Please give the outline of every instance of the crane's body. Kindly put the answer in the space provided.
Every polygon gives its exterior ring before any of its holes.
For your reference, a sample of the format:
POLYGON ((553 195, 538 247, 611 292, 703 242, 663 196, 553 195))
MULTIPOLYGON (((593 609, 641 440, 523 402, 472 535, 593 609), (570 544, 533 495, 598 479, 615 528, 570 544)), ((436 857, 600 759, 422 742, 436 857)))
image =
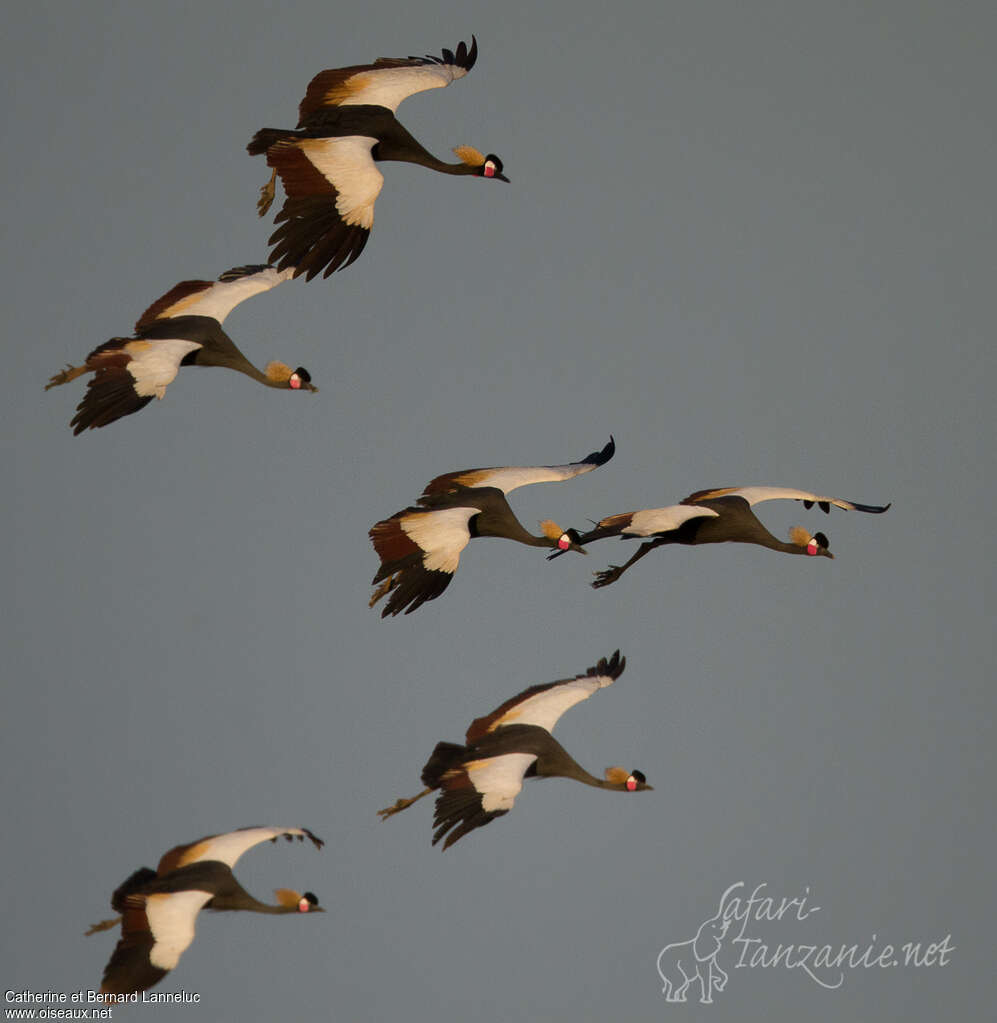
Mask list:
POLYGON ((231 869, 244 852, 260 843, 284 837, 289 841, 307 838, 319 849, 325 843, 305 828, 255 827, 211 836, 175 847, 163 855, 155 871, 143 866, 134 872, 112 893, 111 906, 120 916, 93 925, 86 934, 107 930, 121 922, 121 937, 104 971, 101 992, 108 995, 135 993, 153 986, 176 966, 181 956, 194 939, 196 918, 201 909, 224 911, 245 911, 280 915, 323 911, 313 893, 278 888, 276 904, 265 903, 250 894, 235 878, 231 869))
POLYGON ((274 222, 280 225, 270 238, 272 262, 310 280, 321 271, 325 277, 353 262, 362 252, 373 224, 375 203, 385 180, 375 164, 386 161, 413 163, 447 175, 486 177, 506 181, 501 160, 493 154, 485 156, 470 146, 456 147, 458 163, 447 163, 432 155, 394 116, 398 105, 407 97, 423 90, 444 87, 467 74, 476 62, 477 48, 473 37, 470 49, 462 41, 454 52, 444 49, 442 57, 381 58, 372 64, 325 70, 313 78, 300 105, 297 129, 260 129, 246 147, 250 155, 265 154, 273 175, 262 189, 257 209, 263 217, 274 200, 276 178, 279 174, 287 197, 274 222))
POLYGON ((543 520, 540 535, 530 534, 514 515, 505 495, 526 484, 567 480, 606 463, 616 451, 612 437, 603 450, 591 453, 578 462, 555 466, 499 467, 463 470, 438 476, 427 485, 417 503, 372 526, 369 536, 382 563, 371 584, 379 587, 370 599, 371 606, 390 592, 382 617, 412 611, 443 593, 457 569, 462 550, 472 538, 488 536, 513 540, 524 545, 584 553, 574 530, 565 530, 550 520, 543 520))
POLYGON ((581 676, 529 687, 489 714, 474 720, 467 731, 464 745, 440 741, 422 770, 421 779, 425 789, 414 797, 399 799, 395 804, 378 812, 383 820, 401 811, 431 792, 439 790, 434 817, 434 845, 443 840, 445 850, 470 831, 483 826, 510 811, 525 779, 535 777, 567 777, 593 787, 628 792, 652 789, 641 772, 608 767, 603 778, 594 776, 578 764, 550 732, 563 712, 616 680, 623 671, 626 663, 617 650, 610 659, 602 659, 581 676))
POLYGON ((294 369, 274 360, 262 371, 250 362, 220 325, 231 309, 247 298, 272 288, 293 276, 293 271, 279 271, 267 265, 248 265, 224 272, 217 281, 194 280, 181 282, 150 306, 137 321, 133 336, 113 338, 93 350, 81 366, 71 366, 52 377, 45 389, 63 384, 89 372, 94 374, 71 422, 75 434, 103 426, 142 409, 155 398, 162 399, 182 366, 213 366, 235 370, 268 387, 290 390, 318 391, 304 367, 294 369))
POLYGON ((802 502, 808 510, 815 504, 828 514, 832 505, 843 509, 878 514, 885 512, 890 506, 871 506, 791 488, 754 486, 699 491, 684 499, 680 504, 613 515, 599 521, 594 528, 580 535, 579 542, 583 544, 606 537, 649 538, 625 564, 597 572, 593 587, 598 588, 614 583, 624 572, 653 549, 671 544, 692 545, 732 542, 754 544, 783 553, 833 558, 827 537, 821 532, 812 535, 802 527, 792 527, 788 541, 779 540, 761 523, 752 510, 754 504, 773 499, 790 499, 802 502))

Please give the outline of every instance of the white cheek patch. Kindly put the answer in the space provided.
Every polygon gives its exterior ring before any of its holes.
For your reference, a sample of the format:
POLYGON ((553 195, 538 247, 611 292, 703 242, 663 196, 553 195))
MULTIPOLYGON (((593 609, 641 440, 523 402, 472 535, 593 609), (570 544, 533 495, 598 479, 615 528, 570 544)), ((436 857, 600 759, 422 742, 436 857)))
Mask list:
POLYGON ((570 538, 566 535, 562 535, 558 541, 558 547, 562 550, 566 550, 570 548, 571 544, 570 538))
POLYGON ((811 539, 808 543, 806 548, 807 554, 811 556, 815 556, 818 552, 818 545, 815 539, 811 539))
POLYGON ((300 389, 302 384, 301 378, 295 373, 290 377, 289 382, 289 386, 293 389, 300 389))
POLYGON ((626 786, 627 790, 632 792, 637 789, 637 783, 636 779, 632 775, 627 779, 626 786))
POLYGON ((494 164, 490 160, 484 165, 483 176, 488 177, 494 177, 496 173, 496 168, 494 164))

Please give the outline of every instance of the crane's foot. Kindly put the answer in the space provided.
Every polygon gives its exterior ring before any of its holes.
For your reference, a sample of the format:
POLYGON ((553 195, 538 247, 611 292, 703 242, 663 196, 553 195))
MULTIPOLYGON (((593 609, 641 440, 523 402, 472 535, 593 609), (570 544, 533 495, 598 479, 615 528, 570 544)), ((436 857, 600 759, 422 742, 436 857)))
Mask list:
POLYGON ((596 577, 595 581, 591 584, 593 588, 600 588, 608 585, 616 581, 623 573, 623 568, 611 565, 608 569, 594 573, 596 577))
POLYGON ((415 796, 408 798, 400 798, 390 807, 377 811, 378 816, 385 820, 389 817, 403 810, 434 790, 427 788, 415 796))
POLYGON ((67 364, 67 368, 50 377, 50 382, 45 386, 44 390, 66 383, 87 372, 89 367, 83 366, 77 367, 67 364))
POLYGON ((260 190, 260 197, 257 202, 257 209, 260 217, 265 216, 273 202, 275 197, 275 191, 276 169, 274 169, 269 180, 260 190))
POLYGON ((84 936, 89 936, 96 933, 114 928, 122 921, 121 916, 105 920, 93 925, 86 931, 84 936))
POLYGON ((371 596, 368 606, 372 607, 388 593, 392 589, 397 575, 391 575, 381 583, 371 596))

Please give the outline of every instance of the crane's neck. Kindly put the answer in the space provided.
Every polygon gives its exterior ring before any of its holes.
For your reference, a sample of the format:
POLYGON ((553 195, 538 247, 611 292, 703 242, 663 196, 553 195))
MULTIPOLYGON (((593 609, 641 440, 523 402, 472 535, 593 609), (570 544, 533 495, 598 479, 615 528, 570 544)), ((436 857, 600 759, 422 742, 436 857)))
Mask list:
POLYGON ((528 546, 552 548, 557 546, 557 541, 544 535, 533 535, 525 529, 510 508, 503 492, 496 488, 477 488, 459 491, 452 499, 455 503, 459 503, 477 507, 480 511, 469 520, 468 527, 472 537, 492 536, 506 538, 528 546))
POLYGON ((731 541, 756 544, 775 551, 792 554, 807 554, 806 547, 790 541, 783 541, 771 533, 755 515, 751 508, 743 498, 726 497, 711 501, 702 501, 703 505, 718 511, 718 517, 688 520, 674 535, 676 542, 693 544, 731 541))
MULTIPOLYGON (((590 786, 604 789, 625 790, 625 783, 611 782, 593 775, 583 768, 546 729, 538 726, 512 724, 497 729, 492 735, 497 748, 488 751, 490 755, 498 755, 500 751, 532 753, 537 757, 529 773, 538 777, 567 777, 590 786)), ((486 749, 485 743, 479 743, 477 748, 486 749)))
POLYGON ((202 346, 183 359, 180 365, 217 366, 238 371, 267 387, 284 388, 284 383, 270 377, 249 361, 222 328, 219 322, 212 317, 198 316, 183 316, 168 319, 158 322, 143 330, 142 336, 148 338, 164 337, 179 338, 196 342, 202 346))
POLYGON ((244 889, 233 877, 232 883, 223 890, 216 893, 207 905, 207 909, 234 911, 249 911, 266 914, 286 914, 298 912, 297 906, 282 904, 270 904, 261 901, 244 889))
POLYGON ((373 158, 377 161, 411 162, 444 174, 457 175, 479 175, 479 168, 462 162, 448 163, 439 159, 423 147, 401 124, 396 121, 390 132, 382 135, 372 151, 373 158))

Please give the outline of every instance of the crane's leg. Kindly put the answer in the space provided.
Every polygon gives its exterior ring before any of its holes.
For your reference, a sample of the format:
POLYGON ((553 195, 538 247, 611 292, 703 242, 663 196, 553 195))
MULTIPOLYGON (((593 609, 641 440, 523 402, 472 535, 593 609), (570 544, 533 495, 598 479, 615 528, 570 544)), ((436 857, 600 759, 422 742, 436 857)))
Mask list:
POLYGON ((122 917, 119 916, 114 918, 105 920, 93 925, 84 933, 86 937, 99 932, 111 929, 121 923, 122 917))
POLYGON ((596 579, 592 584, 593 588, 600 588, 615 582, 629 568, 648 553, 663 542, 662 537, 658 539, 642 544, 631 558, 622 566, 611 565, 605 570, 595 573, 596 579))
POLYGON ((378 815, 384 820, 411 805, 419 799, 433 791, 431 788, 426 788, 416 796, 405 799, 401 798, 394 804, 390 807, 377 811, 378 815))
POLYGON ((52 376, 49 383, 43 388, 46 390, 58 385, 66 383, 89 371, 93 368, 86 365, 75 367, 71 365, 67 365, 67 368, 52 376))
POLYGON ((260 197, 257 202, 258 215, 261 217, 265 216, 273 202, 275 197, 275 183, 277 172, 275 167, 269 180, 260 190, 260 197))

